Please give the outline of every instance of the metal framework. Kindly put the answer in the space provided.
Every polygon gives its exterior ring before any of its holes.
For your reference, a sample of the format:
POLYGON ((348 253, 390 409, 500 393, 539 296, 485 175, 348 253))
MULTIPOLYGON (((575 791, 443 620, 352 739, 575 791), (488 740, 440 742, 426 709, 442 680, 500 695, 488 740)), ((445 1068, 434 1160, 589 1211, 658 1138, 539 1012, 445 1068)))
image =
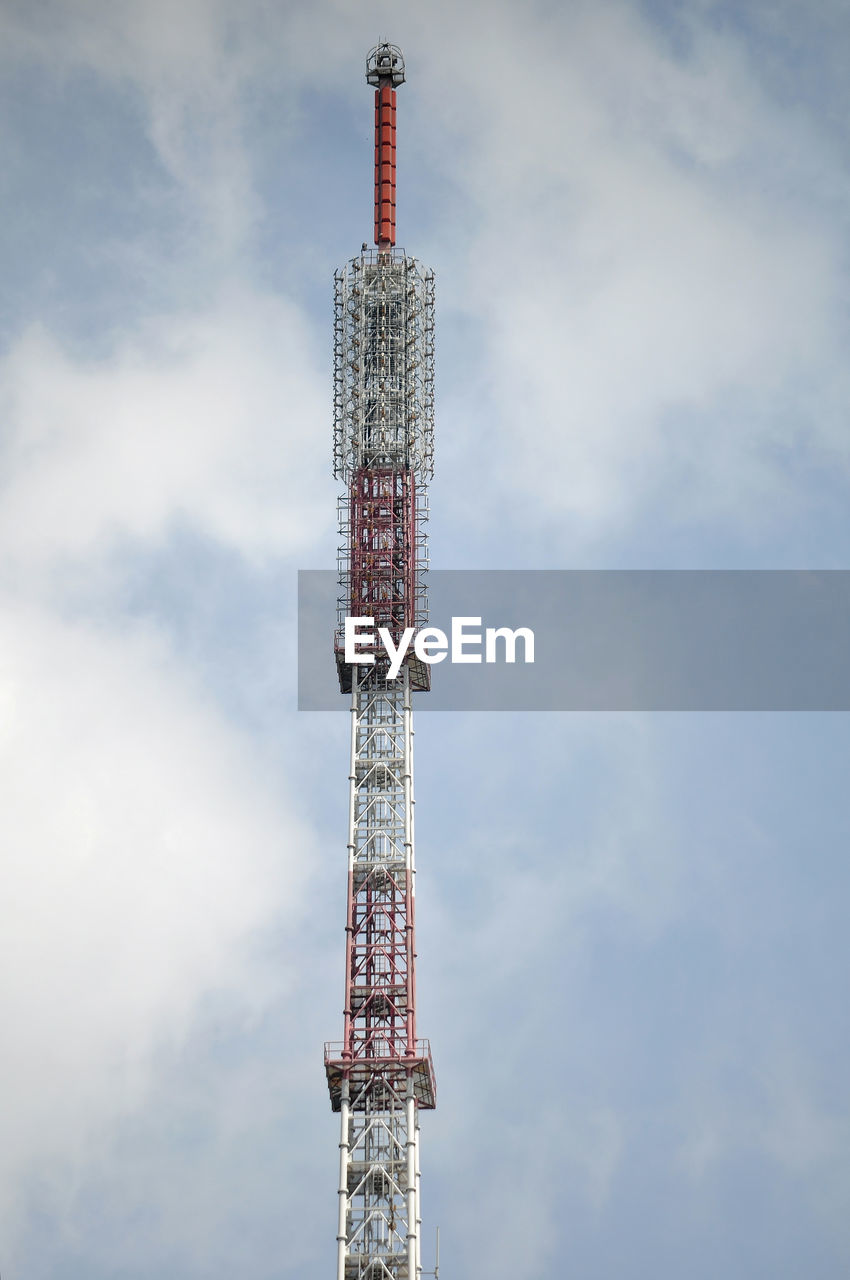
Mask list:
POLYGON ((325 1045, 325 1067, 333 1110, 340 1113, 340 1146, 337 1280, 418 1280, 422 1270, 419 1147, 419 1113, 435 1106, 435 1080, 429 1045, 416 1035, 414 817, 412 691, 428 688, 428 666, 412 658, 393 681, 378 651, 373 665, 346 664, 340 626, 345 615, 372 617, 398 637, 406 626, 422 627, 426 619, 426 486, 433 464, 434 275, 395 247, 395 86, 404 81, 404 59, 395 45, 377 45, 367 60, 367 80, 376 88, 375 250, 366 249, 335 276, 334 463, 347 492, 340 498, 340 616, 335 648, 340 689, 351 694, 351 728, 344 1026, 342 1042, 325 1045))
MULTIPOLYGON (((345 614, 374 617, 376 627, 388 626, 396 642, 406 626, 422 627, 427 617, 425 582, 427 547, 425 532, 428 510, 426 483, 433 471, 434 369, 434 275, 398 249, 380 251, 365 250, 335 275, 334 464, 337 477, 347 481, 347 492, 339 501, 340 544, 338 565, 341 585, 337 654, 342 690, 350 691, 350 671, 342 661, 342 627, 345 614)), ((427 688, 429 667, 419 662, 412 671, 414 688, 427 688)))

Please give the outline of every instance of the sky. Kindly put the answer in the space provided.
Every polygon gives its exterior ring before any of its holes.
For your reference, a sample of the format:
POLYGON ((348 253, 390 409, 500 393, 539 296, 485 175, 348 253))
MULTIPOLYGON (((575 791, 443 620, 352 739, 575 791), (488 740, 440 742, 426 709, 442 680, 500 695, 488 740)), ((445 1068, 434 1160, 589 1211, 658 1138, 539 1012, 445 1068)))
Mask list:
MULTIPOLYGON (((364 56, 381 39, 403 46, 408 82, 399 90, 399 243, 437 272, 437 448, 430 531, 434 568, 850 569, 849 13, 843 0, 564 0, 422 1, 0 0, 0 869, 0 1270, 5 1280, 296 1279, 330 1274, 335 1261, 337 1133, 325 1086, 321 1044, 341 1034, 348 717, 296 711, 295 574, 335 564, 336 485, 331 474, 332 272, 371 238, 372 107, 364 56)), ((424 1260, 440 1225, 442 1280, 836 1277, 850 1267, 847 718, 846 714, 417 714, 418 1021, 435 1054, 439 1108, 423 1118, 424 1260)))

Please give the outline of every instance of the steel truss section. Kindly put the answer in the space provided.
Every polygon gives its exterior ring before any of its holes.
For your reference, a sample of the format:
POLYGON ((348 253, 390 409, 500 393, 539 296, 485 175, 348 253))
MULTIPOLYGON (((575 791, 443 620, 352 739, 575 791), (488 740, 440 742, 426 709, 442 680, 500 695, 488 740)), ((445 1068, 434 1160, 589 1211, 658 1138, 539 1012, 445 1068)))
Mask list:
POLYGON ((350 549, 348 581, 351 610, 359 615, 374 616, 376 626, 388 627, 396 643, 405 627, 416 624, 417 559, 416 555, 417 509, 415 476, 411 471, 386 468, 360 468, 351 480, 349 505, 350 549))
POLYGON ((434 378, 434 274, 401 250, 366 250, 335 273, 334 342, 334 464, 337 477, 349 481, 360 468, 391 468, 408 470, 420 479, 429 479, 433 469, 434 378))
POLYGON ((389 682, 374 668, 363 667, 354 679, 352 693, 344 1037, 341 1044, 326 1045, 325 1065, 333 1109, 341 1114, 337 1280, 417 1280, 420 1270, 418 1111, 433 1108, 437 1097, 429 1044, 415 1037, 415 884, 412 708, 410 671, 404 669, 397 681, 389 682))
MULTIPOLYGON (((428 513, 426 484, 433 467, 434 371, 434 274, 400 250, 365 250, 335 274, 334 473, 347 483, 347 492, 340 502, 339 602, 336 653, 340 690, 352 691, 352 668, 344 661, 343 624, 345 616, 375 618, 375 628, 387 627, 396 644, 407 626, 420 629, 427 620, 426 586, 427 548, 425 529, 428 513)), ((411 655, 409 662, 414 689, 428 689, 431 668, 411 655)), ((374 649, 378 667, 386 670, 386 652, 374 649)))
MULTIPOLYGON (((427 623, 427 543, 428 493, 409 471, 386 468, 361 469, 352 478, 347 495, 339 500, 340 539, 338 561, 339 598, 335 647, 341 692, 351 692, 351 668, 344 659, 344 620, 346 616, 374 618, 374 628, 387 628, 397 646, 406 627, 420 630, 427 623)), ((408 661, 414 690, 430 688, 430 668, 410 651, 408 661)), ((386 651, 377 643, 371 650, 363 646, 361 652, 372 652, 380 666, 387 667, 386 651)))

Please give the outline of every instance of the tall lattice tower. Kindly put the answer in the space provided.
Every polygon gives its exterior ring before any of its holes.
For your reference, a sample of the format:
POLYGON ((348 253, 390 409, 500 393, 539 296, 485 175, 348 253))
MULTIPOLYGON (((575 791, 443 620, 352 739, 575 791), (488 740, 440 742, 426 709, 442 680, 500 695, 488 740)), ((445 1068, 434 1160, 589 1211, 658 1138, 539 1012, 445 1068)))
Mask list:
POLYGON ((341 1113, 337 1280, 418 1280, 421 1270, 419 1112, 435 1106, 435 1080, 428 1042, 416 1039, 415 1000, 413 731, 411 693, 429 688, 429 668, 414 658, 390 681, 384 647, 363 653, 360 664, 346 663, 342 637, 343 616, 374 618, 374 628, 387 627, 397 645, 405 627, 420 628, 426 620, 425 592, 427 492, 433 457, 433 274, 395 246, 396 89, 404 80, 404 61, 398 47, 382 42, 367 57, 366 79, 375 89, 375 250, 366 248, 335 275, 334 471, 347 488, 340 500, 340 599, 336 654, 340 689, 351 696, 351 735, 344 1027, 342 1042, 325 1046, 325 1065, 333 1110, 341 1113))

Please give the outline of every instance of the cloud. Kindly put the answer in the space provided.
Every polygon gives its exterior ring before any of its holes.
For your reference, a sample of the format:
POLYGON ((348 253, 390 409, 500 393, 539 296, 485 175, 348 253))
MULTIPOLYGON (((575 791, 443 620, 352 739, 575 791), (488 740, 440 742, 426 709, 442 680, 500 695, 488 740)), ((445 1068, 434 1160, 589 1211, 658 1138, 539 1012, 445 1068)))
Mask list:
POLYGON ((476 469, 494 496, 535 526, 543 520, 572 540, 621 527, 660 496, 677 521, 709 518, 740 527, 780 518, 798 481, 787 459, 847 460, 840 404, 846 400, 843 243, 847 230, 831 194, 838 155, 807 108, 778 99, 738 31, 692 19, 679 42, 627 4, 579 5, 525 22, 517 6, 497 6, 488 17, 486 56, 476 56, 475 11, 464 11, 441 58, 430 106, 445 142, 431 157, 453 186, 452 304, 477 318, 486 348, 478 371, 481 394, 458 470, 476 469))
POLYGON ((175 9, 156 0, 144 5, 125 0, 110 5, 94 0, 69 5, 60 0, 50 0, 36 12, 23 9, 5 13, 2 20, 4 55, 11 65, 29 63, 55 86, 91 75, 126 101, 131 100, 142 118, 149 146, 172 183, 178 206, 192 231, 186 249, 222 265, 243 246, 258 214, 248 147, 243 136, 242 91, 263 46, 248 39, 251 31, 250 13, 239 14, 216 0, 188 0, 175 9))
POLYGON ((322 383, 307 327, 295 307, 283 300, 232 292, 207 313, 164 316, 119 341, 113 353, 100 359, 74 359, 44 329, 30 328, 15 344, 0 367, 0 398, 6 423, 0 529, 8 567, 43 572, 79 558, 101 557, 127 543, 161 545, 180 524, 252 560, 305 552, 323 526, 332 524, 331 487, 321 474, 327 471, 327 408, 318 392, 322 383))
MULTIPOLYGON (((226 693, 188 664, 199 655, 180 653, 173 610, 154 598, 125 613, 128 575, 158 563, 180 576, 180 548, 187 533, 230 566, 229 581, 251 582, 271 567, 307 554, 334 524, 322 375, 307 320, 293 303, 235 284, 209 306, 146 317, 85 355, 36 324, 15 339, 0 364, 2 410, 0 524, 4 561, 0 586, 0 772, 5 796, 0 824, 5 882, 0 990, 7 1099, 0 1145, 0 1218, 10 1247, 25 1229, 28 1204, 47 1204, 54 1221, 74 1220, 78 1187, 110 1158, 120 1121, 145 1112, 164 1057, 180 1060, 209 998, 226 996, 227 1026, 246 1025, 265 1009, 291 975, 289 955, 273 975, 261 946, 270 929, 297 915, 313 835, 270 770, 266 749, 226 718, 226 693)), ((200 665, 215 663, 215 637, 208 637, 200 665)))
MULTIPOLYGON (((631 536, 653 501, 682 522, 709 516, 718 528, 770 518, 795 482, 787 457, 843 458, 841 218, 834 197, 834 135, 762 74, 762 52, 704 5, 675 29, 626 4, 420 6, 193 3, 79 2, 5 7, 1 56, 43 87, 62 82, 70 115, 87 83, 124 112, 98 174, 109 191, 150 182, 159 221, 109 224, 111 260, 157 287, 156 308, 129 295, 98 331, 66 333, 44 318, 14 334, 0 364, 2 593, 0 761, 9 865, 0 996, 12 1036, 0 1170, 9 1232, 46 1198, 56 1233, 43 1274, 69 1266, 62 1201, 87 1275, 179 1258, 186 1275, 207 1271, 219 1249, 239 1269, 246 1223, 273 1222, 284 1252, 256 1247, 247 1270, 308 1269, 333 1247, 335 1137, 314 1050, 340 1027, 316 1013, 317 991, 339 993, 343 904, 310 854, 316 839, 299 812, 330 828, 334 794, 344 841, 344 743, 336 793, 323 774, 332 730, 252 740, 228 721, 221 635, 204 631, 196 670, 179 658, 178 611, 164 589, 143 621, 126 613, 122 574, 186 580, 181 548, 200 541, 212 576, 248 590, 266 569, 330 545, 334 509, 329 471, 329 296, 274 297, 268 283, 318 258, 313 173, 338 193, 326 225, 355 250, 369 217, 369 101, 362 56, 381 33, 403 43, 411 76, 400 97, 402 226, 433 220, 421 256, 439 271, 440 448, 436 494, 496 546, 495 513, 521 556, 619 530, 631 536), (299 238, 259 250, 262 180, 273 172, 280 217, 299 238), (362 134, 366 204, 352 222, 349 142, 362 134), (267 760, 297 754, 298 800, 280 794, 267 760), (230 1039, 223 1044, 203 1019, 209 993, 223 993, 230 1039), (277 977, 257 950, 283 919, 277 977), (276 998, 273 1033, 240 1036, 276 998), (297 963, 305 974, 292 1001, 280 993, 297 963)), ((656 1194, 684 1164, 695 1187, 727 1162, 750 1098, 723 1094, 729 1072, 765 1098, 749 1138, 796 1191, 839 1165, 822 1088, 768 1071, 769 1036, 751 1073, 736 1016, 763 1030, 772 1002, 735 965, 737 932, 769 917, 759 937, 775 962, 785 917, 778 899, 752 914, 733 821, 710 823, 730 774, 747 768, 731 749, 687 761, 696 784, 685 814, 672 817, 671 765, 642 726, 620 721, 594 740, 551 723, 429 734, 419 722, 421 1031, 434 1037, 441 1110, 426 1120, 427 1213, 444 1191, 458 1256, 492 1231, 491 1270, 551 1272, 567 1216, 576 1264, 606 1269, 604 1249, 626 1238, 633 1259, 653 1259, 652 1231, 671 1222, 686 1262, 699 1263, 701 1237, 682 1222, 687 1193, 656 1194), (723 1035, 728 1057, 693 1066, 706 1041, 723 1035)), ((722 1213, 706 1211, 712 1237, 723 1233, 722 1213)), ((772 761, 767 733, 750 756, 772 761)), ((34 1270, 35 1231, 20 1252, 34 1270)), ((89 140, 76 117, 66 136, 89 140)))
MULTIPOLYGON (((155 156, 174 186, 169 228, 191 229, 191 272, 169 276, 171 250, 159 224, 110 241, 115 265, 164 279, 157 312, 128 298, 110 331, 62 333, 45 322, 30 323, 13 335, 0 361, 0 544, 0 773, 4 794, 0 833, 4 856, 0 995, 7 1099, 0 1138, 0 1217, 9 1246, 24 1235, 32 1204, 48 1204, 54 1222, 74 1221, 76 1193, 93 1171, 108 1165, 121 1124, 144 1113, 163 1070, 185 1055, 209 999, 223 999, 228 1027, 249 1025, 277 998, 291 973, 288 953, 273 973, 262 947, 270 929, 297 917, 313 836, 269 767, 267 748, 227 719, 225 693, 181 656, 169 603, 148 598, 126 613, 127 575, 165 567, 178 576, 187 533, 243 587, 282 562, 308 555, 334 523, 324 356, 316 347, 310 319, 296 303, 256 286, 240 257, 253 223, 252 172, 242 134, 239 71, 226 54, 222 14, 205 4, 172 13, 146 6, 55 5, 52 24, 19 11, 5 12, 5 58, 38 67, 43 84, 74 83, 91 74, 120 104, 139 103, 155 156)), ((117 184, 146 158, 136 136, 118 168, 102 181, 117 184)), ((200 665, 215 659, 211 638, 200 665)))
POLYGON ((3 1010, 4 1105, 0 1149, 0 1211, 7 1236, 12 1233, 15 1202, 34 1176, 51 1184, 50 1169, 82 1168, 113 1120, 142 1103, 158 1047, 183 1043, 204 993, 225 991, 248 1018, 278 985, 259 965, 251 944, 286 913, 297 909, 307 835, 285 796, 278 795, 251 747, 198 694, 155 633, 99 634, 91 625, 63 624, 47 613, 5 600, 0 637, 0 774, 3 780, 2 833, 4 889, 0 927, 0 1004, 3 1010))

